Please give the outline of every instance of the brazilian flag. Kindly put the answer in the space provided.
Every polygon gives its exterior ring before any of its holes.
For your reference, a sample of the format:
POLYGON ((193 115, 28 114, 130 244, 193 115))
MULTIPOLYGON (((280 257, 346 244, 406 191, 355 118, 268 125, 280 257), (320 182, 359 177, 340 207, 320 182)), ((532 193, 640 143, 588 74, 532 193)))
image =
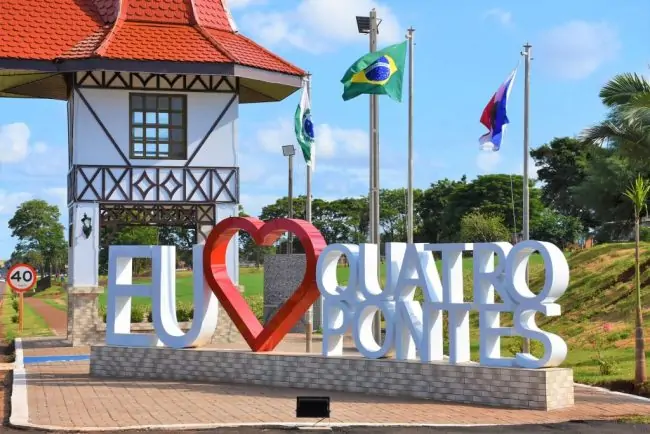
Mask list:
POLYGON ((387 94, 391 99, 401 102, 407 45, 407 41, 384 48, 376 52, 366 54, 355 62, 347 71, 341 80, 344 85, 343 100, 347 101, 363 94, 387 94))

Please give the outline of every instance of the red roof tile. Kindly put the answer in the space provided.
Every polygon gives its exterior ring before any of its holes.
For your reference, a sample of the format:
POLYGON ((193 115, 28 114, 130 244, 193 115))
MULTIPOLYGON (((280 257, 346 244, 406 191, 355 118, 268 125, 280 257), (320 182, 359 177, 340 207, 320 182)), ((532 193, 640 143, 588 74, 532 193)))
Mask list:
POLYGON ((304 75, 304 71, 289 63, 245 37, 235 32, 231 26, 228 11, 221 0, 0 0, 0 59, 42 60, 100 58, 128 60, 219 63, 231 63, 293 75, 304 75))

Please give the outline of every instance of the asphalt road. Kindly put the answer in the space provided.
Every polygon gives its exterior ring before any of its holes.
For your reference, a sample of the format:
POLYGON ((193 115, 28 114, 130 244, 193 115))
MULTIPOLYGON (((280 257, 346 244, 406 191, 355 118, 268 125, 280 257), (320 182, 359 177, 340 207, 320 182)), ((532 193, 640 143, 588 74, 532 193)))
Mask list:
MULTIPOLYGON (((548 433, 595 434, 642 433, 650 433, 650 425, 625 424, 614 422, 597 422, 571 422, 559 424, 512 426, 482 427, 414 427, 410 428, 388 427, 383 428, 377 427, 367 427, 334 428, 330 431, 326 430, 253 428, 227 428, 211 430, 193 431, 184 431, 181 433, 202 434, 210 433, 219 434, 285 434, 293 432, 331 432, 337 434, 426 434, 430 433, 439 434, 495 434, 548 433)), ((40 431, 34 430, 16 430, 1 426, 0 432, 7 434, 35 433, 40 431)), ((171 431, 150 431, 128 431, 132 433, 163 433, 167 434, 171 431)))

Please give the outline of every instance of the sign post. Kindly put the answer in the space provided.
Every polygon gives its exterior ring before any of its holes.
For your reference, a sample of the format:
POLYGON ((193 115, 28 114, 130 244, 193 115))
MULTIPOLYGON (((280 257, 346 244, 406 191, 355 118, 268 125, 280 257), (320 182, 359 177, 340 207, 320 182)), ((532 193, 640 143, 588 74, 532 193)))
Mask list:
POLYGON ((19 295, 18 321, 19 325, 19 332, 23 332, 23 317, 24 293, 34 288, 36 284, 36 270, 31 266, 27 264, 16 264, 10 268, 7 274, 8 278, 7 283, 14 293, 19 295))

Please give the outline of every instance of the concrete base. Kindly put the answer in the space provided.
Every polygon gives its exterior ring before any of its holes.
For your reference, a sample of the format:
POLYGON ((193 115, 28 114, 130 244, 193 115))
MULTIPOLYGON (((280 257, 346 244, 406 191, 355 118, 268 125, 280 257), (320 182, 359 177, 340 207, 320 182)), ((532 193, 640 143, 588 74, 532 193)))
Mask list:
POLYGON ((511 368, 494 368, 482 367, 475 364, 453 365, 446 363, 423 363, 387 359, 371 360, 354 357, 326 358, 319 355, 267 353, 257 353, 228 350, 202 349, 137 348, 93 346, 91 350, 90 375, 97 377, 104 377, 203 382, 252 384, 273 387, 288 387, 362 393, 384 396, 427 399, 459 403, 542 410, 551 410, 569 407, 574 404, 573 371, 567 368, 557 368, 534 370, 511 368))

